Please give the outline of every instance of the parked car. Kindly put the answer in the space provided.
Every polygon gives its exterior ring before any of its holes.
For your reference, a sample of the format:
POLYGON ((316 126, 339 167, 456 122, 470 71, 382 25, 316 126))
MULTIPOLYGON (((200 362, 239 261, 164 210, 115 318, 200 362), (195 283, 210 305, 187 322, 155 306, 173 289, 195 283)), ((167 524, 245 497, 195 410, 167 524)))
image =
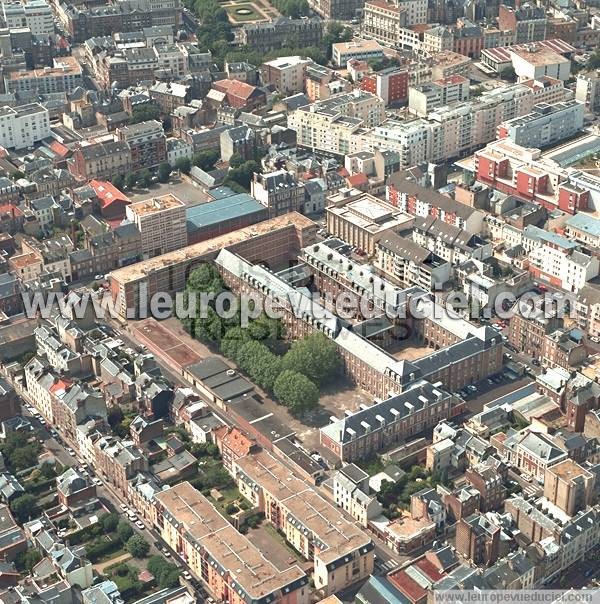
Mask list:
POLYGON ((145 526, 142 521, 138 520, 134 522, 139 529, 144 530, 145 528, 145 526))

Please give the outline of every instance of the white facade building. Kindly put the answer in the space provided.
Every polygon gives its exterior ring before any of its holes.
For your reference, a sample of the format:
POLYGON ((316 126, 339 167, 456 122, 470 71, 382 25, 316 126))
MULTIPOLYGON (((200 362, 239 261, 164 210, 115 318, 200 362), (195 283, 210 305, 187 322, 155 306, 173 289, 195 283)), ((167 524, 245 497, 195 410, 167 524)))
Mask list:
POLYGON ((10 149, 21 149, 29 147, 51 135, 49 113, 43 106, 37 103, 32 103, 13 108, 8 106, 0 107, 0 146, 10 149))

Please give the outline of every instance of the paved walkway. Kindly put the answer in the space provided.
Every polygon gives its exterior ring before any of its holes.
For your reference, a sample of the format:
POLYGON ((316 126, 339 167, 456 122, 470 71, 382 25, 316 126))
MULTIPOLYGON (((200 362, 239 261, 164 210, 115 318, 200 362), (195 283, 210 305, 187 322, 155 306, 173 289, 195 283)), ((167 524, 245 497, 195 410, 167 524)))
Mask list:
POLYGON ((102 563, 96 564, 93 565, 93 569, 99 574, 103 574, 104 569, 115 565, 121 563, 129 561, 132 557, 130 553, 126 553, 119 556, 106 561, 102 563))

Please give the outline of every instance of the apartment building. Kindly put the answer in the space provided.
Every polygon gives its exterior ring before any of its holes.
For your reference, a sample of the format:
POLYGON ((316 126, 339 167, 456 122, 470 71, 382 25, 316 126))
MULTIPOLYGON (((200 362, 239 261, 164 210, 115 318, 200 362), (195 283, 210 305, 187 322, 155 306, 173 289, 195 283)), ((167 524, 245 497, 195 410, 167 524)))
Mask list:
POLYGON ((360 523, 363 528, 367 528, 368 524, 371 519, 381 515, 383 509, 376 496, 369 494, 370 490, 369 485, 369 476, 355 464, 347 464, 332 476, 333 486, 333 499, 336 505, 344 510, 360 523))
POLYGON ((445 260, 454 266, 458 266, 470 259, 484 260, 492 256, 493 252, 492 244, 483 240, 478 234, 471 233, 431 215, 426 217, 417 216, 414 220, 412 234, 413 241, 445 260))
POLYGON ((539 45, 537 46, 527 46, 524 48, 515 48, 511 50, 512 60, 512 65, 519 80, 534 80, 543 77, 550 77, 564 81, 568 80, 570 76, 570 67, 571 63, 569 59, 552 49, 544 46, 539 45))
POLYGON ((311 0, 309 6, 325 20, 335 19, 350 20, 358 16, 363 4, 362 0, 311 0))
POLYGON ((465 470, 465 478, 468 482, 479 494, 479 500, 478 509, 483 512, 493 511, 501 508, 506 497, 506 489, 503 484, 507 473, 507 466, 503 463, 492 458, 465 470))
POLYGON ((585 246, 592 248, 600 248, 600 219, 596 218, 592 215, 584 213, 578 213, 568 218, 565 224, 565 228, 564 232, 565 236, 585 246))
POLYGON ((432 110, 455 102, 464 102, 469 100, 470 94, 470 83, 468 79, 460 75, 456 75, 443 79, 433 81, 429 83, 414 87, 410 87, 408 93, 408 101, 409 111, 421 117, 427 117, 432 110))
POLYGON ((577 76, 575 92, 575 99, 585 105, 585 110, 594 113, 600 110, 600 72, 596 71, 580 73, 577 76))
POLYGON ((68 162, 69 170, 77 180, 87 182, 93 179, 100 180, 110 180, 117 174, 124 174, 131 171, 131 151, 127 143, 119 141, 111 141, 80 145, 74 152, 72 157, 68 162))
MULTIPOLYGON (((249 24, 243 26, 239 31, 240 44, 251 48, 257 51, 266 53, 287 46, 290 39, 294 41, 301 48, 314 46, 319 47, 322 41, 324 29, 324 21, 317 17, 303 17, 295 19, 284 17, 279 17, 268 22, 249 24)), ((335 18, 342 18, 339 14, 335 18)))
POLYGON ((148 471, 149 467, 147 458, 134 445, 132 441, 122 440, 112 436, 103 436, 93 443, 94 467, 98 475, 121 493, 122 497, 127 497, 129 492, 129 484, 132 478, 140 472, 148 471))
POLYGON ((288 468, 268 452, 262 452, 239 459, 234 463, 234 478, 242 495, 265 514, 265 518, 284 534, 287 541, 306 559, 314 562, 313 578, 315 587, 327 596, 346 588, 369 576, 373 572, 374 556, 374 545, 370 537, 353 523, 345 519, 336 508, 326 501, 304 482, 292 474, 288 468))
POLYGON ((189 67, 188 56, 177 44, 166 44, 154 44, 153 49, 156 56, 158 68, 163 70, 170 74, 177 79, 189 73, 189 67))
POLYGON ((297 212, 302 212, 304 208, 305 194, 304 184, 298 181, 292 173, 284 170, 280 170, 262 174, 255 174, 251 182, 251 195, 264 206, 268 209, 268 217, 271 218, 294 211, 297 212))
POLYGON ((544 230, 534 226, 525 227, 523 244, 528 253, 529 263, 529 270, 535 278, 541 279, 558 286, 570 292, 578 292, 589 281, 598 275, 600 271, 600 266, 598 258, 585 250, 581 246, 565 237, 544 230))
POLYGON ((6 27, 10 30, 25 28, 29 28, 32 35, 41 40, 55 33, 54 23, 54 19, 51 7, 45 0, 30 0, 26 2, 12 1, 7 1, 2 3, 2 14, 6 27))
POLYGON ((442 420, 451 417, 457 402, 454 396, 442 389, 441 385, 436 385, 420 380, 401 394, 375 403, 371 406, 356 411, 332 422, 320 429, 320 442, 342 461, 349 462, 362 459, 384 450, 393 444, 403 442, 424 431, 435 426, 442 420))
POLYGON ((314 242, 316 235, 316 223, 297 213, 291 213, 200 242, 160 257, 120 268, 110 274, 111 290, 121 317, 125 318, 129 309, 136 309, 139 304, 140 288, 147 287, 149 298, 158 292, 173 293, 184 290, 189 272, 197 261, 210 259, 214 250, 224 248, 232 250, 249 257, 258 258, 272 266, 279 266, 289 261, 301 248, 314 242), (154 277, 150 283, 147 276, 151 271, 154 277))
POLYGON ((542 316, 527 318, 520 313, 516 313, 509 321, 508 336, 508 341, 517 351, 522 352, 538 359, 542 352, 544 339, 548 334, 552 333, 561 326, 562 321, 556 317, 546 317, 542 316))
POLYGON ((264 62, 261 67, 261 80, 265 85, 269 84, 273 85, 278 92, 286 96, 302 92, 304 91, 304 83, 307 66, 313 63, 312 60, 298 56, 288 56, 264 62))
POLYGON ((397 69, 393 67, 373 74, 364 75, 360 81, 360 87, 361 89, 374 94, 383 99, 386 106, 394 103, 407 101, 408 95, 408 91, 409 73, 407 69, 397 69))
POLYGON ((485 213, 481 210, 472 207, 457 201, 432 189, 425 188, 404 178, 401 172, 390 176, 387 181, 386 190, 386 198, 389 203, 411 216, 425 218, 433 216, 445 223, 463 230, 474 235, 482 232, 485 213))
POLYGON ((567 459, 568 455, 566 451, 562 449, 553 441, 551 436, 533 432, 529 429, 525 429, 504 439, 499 450, 500 455, 506 457, 508 463, 521 471, 529 474, 541 484, 544 484, 546 469, 557 463, 567 459))
POLYGON ((408 13, 402 3, 389 2, 385 0, 365 0, 363 11, 363 31, 364 35, 382 44, 392 46, 399 46, 401 37, 400 30, 407 26, 408 13))
POLYGON ((38 103, 32 103, 14 107, 4 106, 0 108, 0 145, 8 149, 22 149, 30 147, 51 135, 49 114, 48 110, 38 103))
POLYGON ((415 285, 427 291, 434 291, 450 280, 452 269, 450 263, 411 240, 391 232, 376 243, 377 256, 373 264, 386 276, 409 287, 415 285))
POLYGON ((173 195, 168 194, 157 198, 153 198, 131 204, 126 209, 126 217, 137 226, 141 237, 141 255, 146 259, 180 249, 187 245, 187 233, 185 215, 185 204, 173 195))
POLYGON ((83 74, 81 66, 75 57, 67 56, 53 59, 53 67, 46 67, 25 71, 12 71, 4 75, 4 85, 7 93, 16 93, 25 98, 30 98, 53 93, 70 92, 77 87, 83 86, 83 74))
POLYGON ((310 591, 308 584, 308 578, 298 565, 294 564, 280 571, 248 538, 238 532, 204 496, 187 482, 183 482, 155 495, 157 529, 168 546, 182 555, 194 576, 200 579, 214 597, 232 604, 244 604, 249 601, 256 602, 271 602, 275 604, 308 604, 310 591))
POLYGON ((358 90, 348 93, 343 93, 298 109, 288 116, 288 126, 297 132, 297 139, 300 146, 335 154, 344 155, 356 149, 351 148, 356 143, 352 135, 361 127, 372 127, 381 123, 385 117, 385 105, 383 100, 374 94, 358 90))
POLYGON ((566 459, 546 469, 544 483, 544 497, 564 512, 570 516, 575 516, 578 512, 585 510, 587 506, 593 503, 595 483, 595 475, 571 459, 566 459))
POLYGON ((375 40, 364 39, 364 40, 355 39, 348 42, 341 42, 332 44, 332 60, 335 66, 346 66, 347 62, 352 59, 365 61, 384 58, 383 47, 375 40))
POLYGON ((515 144, 526 147, 541 148, 551 146, 574 135, 583 128, 584 105, 575 100, 571 100, 551 105, 546 103, 535 105, 532 113, 501 123, 498 127, 498 138, 502 139, 507 138, 515 144))
POLYGON ((379 240, 401 228, 409 228, 412 223, 412 218, 396 207, 377 198, 370 194, 362 192, 356 189, 344 189, 337 194, 329 197, 326 211, 327 231, 334 237, 338 238, 370 255, 376 253, 376 244, 379 240))
POLYGON ((521 147, 506 140, 500 140, 488 145, 474 154, 473 168, 475 177, 478 181, 504 193, 514 195, 524 200, 536 202, 550 210, 558 209, 570 214, 576 214, 579 210, 586 209, 590 202, 590 190, 570 181, 573 177, 569 172, 554 163, 543 161, 541 150, 521 147))
POLYGON ((483 515, 477 512, 466 518, 461 518, 458 523, 456 529, 456 550, 467 559, 475 565, 491 566, 499 559, 501 527, 491 522, 483 515))
POLYGON ((527 4, 515 8, 502 4, 499 6, 498 27, 501 30, 511 30, 516 32, 515 44, 521 44, 538 41, 546 39, 547 21, 546 12, 544 7, 527 4))
POLYGON ((75 43, 80 43, 90 38, 107 36, 111 36, 114 32, 123 32, 140 31, 146 28, 157 26, 169 26, 175 30, 180 29, 182 21, 182 3, 178 0, 172 2, 162 3, 146 2, 143 9, 139 3, 119 1, 112 5, 96 6, 58 4, 56 12, 65 30, 75 43))
POLYGON ((115 134, 118 140, 127 144, 131 153, 131 171, 137 171, 146 168, 152 168, 156 167, 167 160, 166 139, 162 122, 155 120, 150 120, 117 128, 115 134))

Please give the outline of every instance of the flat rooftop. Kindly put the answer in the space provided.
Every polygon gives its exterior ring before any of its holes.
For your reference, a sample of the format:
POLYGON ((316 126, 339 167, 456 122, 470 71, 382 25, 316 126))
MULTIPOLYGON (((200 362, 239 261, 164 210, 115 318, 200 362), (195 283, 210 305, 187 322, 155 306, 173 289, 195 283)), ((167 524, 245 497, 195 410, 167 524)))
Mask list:
POLYGON ((204 241, 151 259, 118 269, 110 273, 110 278, 123 284, 147 277, 149 273, 171 266, 199 258, 211 252, 215 252, 254 237, 264 235, 275 230, 293 226, 299 229, 307 228, 316 224, 310 219, 296 212, 287 214, 204 241))
POLYGON ((156 197, 133 203, 128 208, 137 215, 141 217, 180 207, 184 207, 186 204, 173 194, 168 194, 158 197, 156 197))
POLYGON ((549 469, 560 478, 566 481, 580 476, 588 478, 592 477, 591 473, 587 471, 577 463, 571 459, 566 459, 554 465, 549 469))
POLYGON ((511 52, 532 65, 541 66, 550 64, 569 63, 570 61, 561 54, 547 47, 535 47, 534 49, 530 48, 515 49, 511 49, 511 52))
POLYGON ((306 575, 296 564, 283 571, 278 570, 254 545, 250 540, 236 530, 216 509, 205 497, 188 482, 183 482, 157 494, 156 497, 165 511, 165 519, 179 528, 189 539, 205 549, 222 570, 226 570, 243 591, 253 599, 260 599, 274 592, 297 582, 299 586, 308 582, 306 575))
POLYGON ((298 524, 311 531, 316 550, 320 550, 318 556, 326 565, 362 547, 370 547, 371 539, 367 534, 350 522, 333 506, 322 498, 303 481, 292 474, 289 468, 266 451, 237 460, 236 464, 246 477, 266 490, 286 508, 298 524))
POLYGON ((254 214, 263 213, 266 218, 267 208, 246 193, 239 194, 222 198, 199 205, 188 207, 186 210, 186 220, 188 232, 193 232, 202 228, 221 223, 225 221, 254 214))

